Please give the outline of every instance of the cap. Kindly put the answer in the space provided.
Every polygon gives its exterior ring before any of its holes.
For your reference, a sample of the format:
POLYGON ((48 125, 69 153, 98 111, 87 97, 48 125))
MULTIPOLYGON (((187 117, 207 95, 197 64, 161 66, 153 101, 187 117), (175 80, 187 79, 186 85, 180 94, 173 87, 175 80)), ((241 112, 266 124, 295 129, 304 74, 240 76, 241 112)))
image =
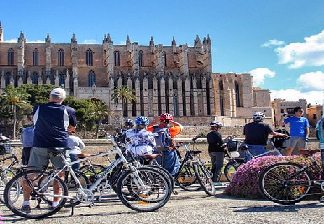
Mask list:
POLYGON ((50 95, 53 96, 54 96, 61 99, 65 99, 66 97, 66 93, 64 89, 60 88, 55 88, 51 91, 50 95))

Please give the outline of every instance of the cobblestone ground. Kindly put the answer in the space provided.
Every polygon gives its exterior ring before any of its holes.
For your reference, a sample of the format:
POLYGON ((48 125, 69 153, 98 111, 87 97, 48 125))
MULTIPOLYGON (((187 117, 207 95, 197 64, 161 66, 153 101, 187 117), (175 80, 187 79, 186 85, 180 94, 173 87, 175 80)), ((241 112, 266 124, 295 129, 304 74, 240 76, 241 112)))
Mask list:
POLYGON ((144 213, 134 212, 126 207, 114 196, 102 202, 98 203, 93 207, 81 206, 76 208, 74 216, 70 217, 70 209, 64 209, 57 214, 49 218, 37 221, 33 220, 26 220, 19 217, 15 216, 2 205, 0 205, 0 213, 5 220, 5 223, 32 223, 45 224, 63 223, 67 224, 84 223, 112 223, 116 224, 153 223, 159 223, 163 224, 174 223, 251 223, 270 223, 279 224, 283 223, 288 224, 292 223, 296 224, 307 223, 323 223, 324 205, 316 201, 305 201, 293 206, 281 206, 268 201, 258 200, 235 199, 218 193, 216 197, 207 197, 202 191, 192 192, 186 192, 178 190, 179 195, 173 195, 171 200, 162 208, 158 212, 144 213))

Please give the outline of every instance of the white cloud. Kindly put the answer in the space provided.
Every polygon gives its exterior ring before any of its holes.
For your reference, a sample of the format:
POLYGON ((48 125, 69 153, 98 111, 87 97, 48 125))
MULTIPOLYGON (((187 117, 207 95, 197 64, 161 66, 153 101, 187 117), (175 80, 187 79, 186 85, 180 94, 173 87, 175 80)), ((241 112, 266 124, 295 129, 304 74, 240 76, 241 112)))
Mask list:
POLYGON ((4 40, 4 43, 17 43, 17 38, 13 38, 15 39, 4 40))
POLYGON ((280 46, 285 44, 285 42, 283 41, 278 40, 274 39, 270 39, 272 40, 269 40, 261 45, 261 47, 266 47, 268 48, 274 46, 280 46))
POLYGON ((45 40, 26 40, 27 43, 45 43, 45 40))
POLYGON ((249 73, 253 76, 253 86, 259 86, 264 83, 265 78, 272 78, 277 74, 273 71, 272 71, 268 68, 256 68, 248 72, 249 73))
POLYGON ((279 64, 288 64, 290 68, 300 68, 306 66, 324 66, 324 30, 317 34, 309 37, 305 37, 303 43, 291 43, 282 47, 277 48, 275 51, 278 55, 279 60, 279 64))
POLYGON ((324 102, 324 92, 322 91, 307 91, 303 92, 299 90, 295 89, 283 89, 281 90, 270 90, 271 92, 271 98, 272 100, 276 98, 286 99, 286 101, 297 101, 300 99, 306 99, 307 103, 310 103, 314 105, 317 104, 323 104, 324 102))
POLYGON ((297 80, 297 84, 299 88, 300 89, 306 91, 316 91, 316 90, 320 91, 324 91, 324 72, 318 71, 315 72, 305 73, 299 76, 299 77, 297 80))
POLYGON ((98 44, 97 40, 93 39, 88 39, 90 40, 85 40, 84 39, 83 44, 98 44))

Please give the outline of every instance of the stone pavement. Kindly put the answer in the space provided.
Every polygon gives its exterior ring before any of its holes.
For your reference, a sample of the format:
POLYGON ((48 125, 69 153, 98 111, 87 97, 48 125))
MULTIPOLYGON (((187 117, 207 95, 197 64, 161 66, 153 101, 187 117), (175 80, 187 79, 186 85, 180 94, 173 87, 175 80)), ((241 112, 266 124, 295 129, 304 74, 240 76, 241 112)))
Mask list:
POLYGON ((33 220, 27 220, 14 216, 2 205, 0 205, 0 213, 5 220, 5 223, 32 223, 45 224, 63 223, 67 224, 86 223, 96 223, 131 224, 138 223, 142 224, 149 223, 151 224, 156 223, 166 224, 177 223, 237 223, 251 223, 256 224, 261 223, 282 224, 323 223, 324 205, 316 201, 305 201, 295 205, 287 206, 278 205, 268 201, 260 200, 239 199, 226 196, 220 193, 215 197, 207 197, 205 193, 201 191, 193 192, 186 192, 178 189, 178 195, 172 195, 172 199, 162 208, 158 212, 144 213, 135 212, 125 207, 115 196, 103 202, 98 203, 93 207, 80 206, 76 208, 74 216, 70 217, 70 209, 64 209, 57 214, 49 218, 37 221, 33 220))

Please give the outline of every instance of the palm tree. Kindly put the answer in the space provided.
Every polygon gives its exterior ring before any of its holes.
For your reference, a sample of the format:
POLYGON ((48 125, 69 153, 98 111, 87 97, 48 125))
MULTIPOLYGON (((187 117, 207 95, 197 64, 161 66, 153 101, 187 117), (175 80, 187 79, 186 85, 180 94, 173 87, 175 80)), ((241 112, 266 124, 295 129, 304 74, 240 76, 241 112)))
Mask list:
POLYGON ((17 109, 30 109, 30 104, 26 101, 29 96, 27 93, 18 89, 13 87, 12 85, 8 85, 1 96, 3 109, 7 109, 9 111, 13 114, 13 139, 16 139, 16 135, 17 119, 17 109))
POLYGON ((98 134, 100 125, 104 119, 106 119, 111 115, 111 111, 107 104, 99 99, 95 98, 91 98, 91 101, 94 107, 94 111, 93 114, 94 118, 96 121, 96 138, 98 138, 98 134))
POLYGON ((126 86, 120 86, 122 87, 115 88, 113 93, 111 96, 112 100, 116 100, 121 99, 122 103, 122 113, 123 117, 125 117, 127 116, 127 112, 126 110, 127 106, 127 102, 130 101, 135 101, 136 103, 136 95, 132 92, 134 91, 126 86))

